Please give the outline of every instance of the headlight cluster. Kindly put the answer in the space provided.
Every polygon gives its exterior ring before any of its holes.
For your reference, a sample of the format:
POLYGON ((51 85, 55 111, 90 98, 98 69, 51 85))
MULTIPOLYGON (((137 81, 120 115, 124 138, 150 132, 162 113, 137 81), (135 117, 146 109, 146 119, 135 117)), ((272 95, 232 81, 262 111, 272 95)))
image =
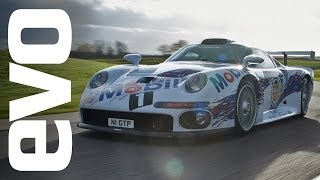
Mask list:
POLYGON ((108 73, 106 72, 101 72, 97 73, 91 80, 90 83, 90 87, 94 89, 95 88, 102 86, 108 79, 108 73))
POLYGON ((204 74, 199 74, 195 75, 188 80, 187 81, 185 85, 186 91, 190 93, 194 93, 200 91, 202 89, 203 89, 207 82, 207 76, 204 74))

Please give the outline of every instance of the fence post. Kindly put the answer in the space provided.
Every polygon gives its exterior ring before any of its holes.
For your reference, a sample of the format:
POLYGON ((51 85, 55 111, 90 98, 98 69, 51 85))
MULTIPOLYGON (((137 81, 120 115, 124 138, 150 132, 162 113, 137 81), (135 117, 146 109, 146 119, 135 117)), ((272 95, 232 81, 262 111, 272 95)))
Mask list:
POLYGON ((315 51, 311 51, 310 56, 310 60, 314 61, 315 59, 315 51))
POLYGON ((287 64, 288 56, 286 52, 282 52, 282 53, 284 57, 284 65, 287 66, 288 62, 287 64))

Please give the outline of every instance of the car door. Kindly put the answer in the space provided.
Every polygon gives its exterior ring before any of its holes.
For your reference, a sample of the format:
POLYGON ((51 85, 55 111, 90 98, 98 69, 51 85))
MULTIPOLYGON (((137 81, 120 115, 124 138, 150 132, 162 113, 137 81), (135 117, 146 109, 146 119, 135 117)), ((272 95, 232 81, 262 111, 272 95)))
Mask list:
POLYGON ((264 60, 265 61, 261 63, 256 65, 255 68, 261 70, 263 74, 262 84, 262 88, 264 91, 264 97, 262 106, 264 112, 272 110, 277 108, 280 98, 284 88, 284 76, 283 72, 279 69, 275 63, 266 52, 263 51, 255 48, 254 53, 257 55, 261 56, 264 60))

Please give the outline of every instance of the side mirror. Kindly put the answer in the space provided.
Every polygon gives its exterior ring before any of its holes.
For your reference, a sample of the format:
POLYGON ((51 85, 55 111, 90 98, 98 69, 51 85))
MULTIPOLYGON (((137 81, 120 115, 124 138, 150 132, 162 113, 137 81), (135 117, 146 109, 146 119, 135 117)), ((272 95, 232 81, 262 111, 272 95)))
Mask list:
POLYGON ((132 63, 133 65, 138 66, 140 61, 142 58, 143 57, 139 54, 128 54, 124 56, 124 59, 132 63))
POLYGON ((244 58, 243 63, 243 68, 247 68, 250 64, 259 64, 263 62, 264 62, 264 60, 261 56, 255 55, 251 54, 253 55, 249 55, 244 58))

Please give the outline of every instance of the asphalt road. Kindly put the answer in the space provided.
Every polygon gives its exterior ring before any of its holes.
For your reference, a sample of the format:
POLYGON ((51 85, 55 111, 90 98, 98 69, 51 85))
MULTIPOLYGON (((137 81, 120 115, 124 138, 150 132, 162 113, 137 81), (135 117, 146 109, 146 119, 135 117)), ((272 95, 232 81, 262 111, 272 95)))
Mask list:
MULTIPOLYGON (((72 119, 73 137, 73 155, 69 166, 61 172, 19 172, 12 169, 8 163, 7 152, 7 142, 8 130, 0 130, 0 179, 247 179, 311 179, 320 174, 320 83, 316 83, 308 114, 305 118, 292 118, 256 127, 252 133, 240 137, 229 133, 219 134, 204 138, 196 139, 169 139, 113 135, 78 129, 76 125, 77 113, 55 115, 33 118, 46 119, 72 119)), ((48 152, 54 152, 58 145, 57 136, 57 131, 54 125, 48 125, 48 152)), ((33 141, 22 141, 23 149, 27 152, 33 152, 33 141)))

